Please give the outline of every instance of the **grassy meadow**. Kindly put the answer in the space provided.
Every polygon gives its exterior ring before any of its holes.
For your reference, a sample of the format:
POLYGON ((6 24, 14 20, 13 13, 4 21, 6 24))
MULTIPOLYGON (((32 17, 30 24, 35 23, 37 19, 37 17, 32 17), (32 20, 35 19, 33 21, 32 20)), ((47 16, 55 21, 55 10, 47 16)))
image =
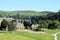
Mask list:
MULTIPOLYGON (((57 32, 59 32, 59 30, 51 30, 45 29, 45 32, 49 34, 36 33, 32 33, 24 32, 0 32, 0 40, 54 40, 54 37, 51 35, 57 32)), ((58 34, 58 40, 60 40, 60 34, 58 34)))
MULTIPOLYGON (((54 40, 54 37, 51 35, 56 33, 59 32, 60 32, 60 29, 53 30, 47 29, 43 29, 44 31, 45 32, 49 34, 36 33, 32 33, 24 32, 0 32, 0 40, 54 40)), ((11 16, 17 16, 17 12, 19 15, 19 16, 23 17, 24 15, 24 17, 27 16, 44 16, 45 15, 46 17, 47 13, 44 13, 32 11, 21 11, 19 12, 15 11, 9 12, 11 11, 7 12, 0 12, 0 16, 6 17, 11 16), (1 14, 2 14, 2 15, 1 16, 1 14)), ((60 40, 60 34, 56 35, 58 36, 58 40, 60 40)), ((59 23, 58 22, 58 24, 59 24, 59 23)))
POLYGON ((58 36, 58 40, 60 40, 60 34, 56 35, 58 36))
POLYGON ((5 33, 0 33, 0 40, 53 40, 53 37, 51 35, 47 34, 36 34, 32 33, 20 32, 10 32, 12 33, 7 32, 5 33))

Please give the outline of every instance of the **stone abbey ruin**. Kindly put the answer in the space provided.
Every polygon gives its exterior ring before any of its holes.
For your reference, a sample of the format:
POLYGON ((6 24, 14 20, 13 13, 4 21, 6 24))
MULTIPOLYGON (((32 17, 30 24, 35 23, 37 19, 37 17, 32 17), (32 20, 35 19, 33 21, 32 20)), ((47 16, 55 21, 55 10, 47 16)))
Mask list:
MULTIPOLYGON (((0 18, 0 26, 1 28, 1 23, 4 19, 5 20, 9 22, 13 22, 12 23, 16 24, 16 30, 23 30, 24 28, 24 23, 23 25, 24 21, 29 21, 30 22, 32 21, 28 19, 22 20, 23 19, 19 19, 7 18, 0 18)), ((6 31, 8 31, 8 27, 6 27, 6 31)), ((32 25, 31 23, 31 26, 33 29, 32 25)), ((28 26, 29 26, 29 25, 28 24, 28 26)))

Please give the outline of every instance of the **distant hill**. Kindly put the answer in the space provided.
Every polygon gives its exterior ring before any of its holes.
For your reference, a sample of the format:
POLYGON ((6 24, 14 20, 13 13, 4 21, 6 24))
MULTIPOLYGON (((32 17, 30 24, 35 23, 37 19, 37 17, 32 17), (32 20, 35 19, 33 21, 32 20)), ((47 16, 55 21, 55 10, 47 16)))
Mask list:
POLYGON ((43 11, 41 12, 39 13, 55 13, 57 12, 47 11, 43 11))
POLYGON ((47 14, 48 13, 43 13, 35 11, 14 11, 14 13, 17 13, 24 16, 42 16, 47 14))
POLYGON ((51 12, 47 11, 39 12, 35 11, 0 11, 0 16, 4 16, 2 17, 9 16, 13 16, 18 14, 22 16, 43 16, 48 14, 49 13, 51 12))

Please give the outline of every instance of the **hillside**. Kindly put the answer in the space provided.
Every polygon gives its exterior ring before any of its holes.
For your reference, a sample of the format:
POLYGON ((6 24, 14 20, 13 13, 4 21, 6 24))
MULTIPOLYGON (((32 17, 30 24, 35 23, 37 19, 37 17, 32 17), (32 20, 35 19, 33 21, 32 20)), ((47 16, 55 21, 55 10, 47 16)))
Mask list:
POLYGON ((13 16, 17 14, 17 13, 22 16, 42 16, 48 14, 46 13, 33 11, 0 11, 0 16, 5 16, 3 17, 8 16, 13 16))
POLYGON ((46 13, 42 13, 35 11, 16 11, 13 13, 19 13, 20 15, 27 16, 42 16, 48 14, 46 13))

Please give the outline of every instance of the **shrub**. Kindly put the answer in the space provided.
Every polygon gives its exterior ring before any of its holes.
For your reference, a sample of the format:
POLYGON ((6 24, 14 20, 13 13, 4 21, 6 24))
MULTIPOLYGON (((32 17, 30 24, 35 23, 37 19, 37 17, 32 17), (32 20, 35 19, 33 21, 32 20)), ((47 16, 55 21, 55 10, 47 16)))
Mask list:
POLYGON ((16 24, 15 24, 11 22, 9 22, 8 27, 8 31, 15 31, 16 27, 16 24))
POLYGON ((29 29, 28 28, 32 29, 31 25, 32 27, 32 25, 33 24, 28 21, 24 21, 24 23, 23 23, 25 27, 25 29, 29 29))
POLYGON ((34 24, 34 28, 31 30, 36 31, 41 31, 41 26, 36 24, 34 24))
POLYGON ((48 29, 56 29, 58 27, 58 23, 55 21, 57 20, 53 21, 52 20, 49 24, 48 22, 48 29))
POLYGON ((6 28, 8 24, 8 23, 4 18, 3 21, 1 23, 1 30, 6 30, 6 28))

